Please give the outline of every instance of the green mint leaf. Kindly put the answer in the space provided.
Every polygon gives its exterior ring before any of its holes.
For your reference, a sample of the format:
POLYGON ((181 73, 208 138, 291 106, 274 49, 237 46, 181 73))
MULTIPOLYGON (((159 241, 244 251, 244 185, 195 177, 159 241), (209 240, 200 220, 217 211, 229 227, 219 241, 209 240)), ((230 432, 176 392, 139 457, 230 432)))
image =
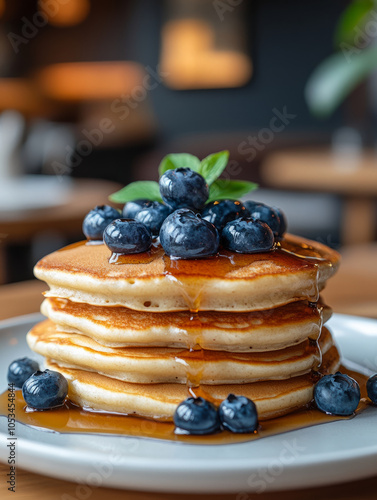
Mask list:
POLYGON ((109 196, 109 198, 112 202, 124 204, 124 203, 138 199, 146 198, 152 201, 162 201, 159 188, 159 184, 154 181, 137 181, 129 184, 119 191, 109 196))
POLYGON ((210 185, 220 176, 226 167, 228 162, 229 156, 229 151, 225 150, 210 155, 205 158, 201 161, 199 173, 205 178, 206 182, 210 185))
POLYGON ((168 170, 172 169, 181 168, 189 168, 195 172, 199 172, 200 166, 200 160, 196 156, 186 153, 179 153, 177 154, 170 154, 165 156, 162 160, 159 166, 159 173, 160 177, 168 170))
POLYGON ((252 182, 235 180, 218 179, 210 186, 210 190, 208 202, 223 199, 238 199, 247 194, 251 191, 257 189, 258 184, 252 182))

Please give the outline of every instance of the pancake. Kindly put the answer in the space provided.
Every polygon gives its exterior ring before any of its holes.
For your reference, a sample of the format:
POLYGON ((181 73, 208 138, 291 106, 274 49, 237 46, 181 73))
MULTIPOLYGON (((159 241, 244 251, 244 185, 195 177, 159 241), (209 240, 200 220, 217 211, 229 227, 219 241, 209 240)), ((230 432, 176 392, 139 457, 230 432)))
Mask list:
POLYGON ((283 415, 303 406, 312 401, 314 384, 318 378, 317 370, 324 374, 336 371, 340 364, 339 355, 330 333, 322 324, 331 316, 331 310, 318 302, 320 292, 339 265, 340 255, 322 244, 287 234, 271 251, 252 254, 239 254, 224 250, 214 257, 192 260, 168 258, 157 240, 147 253, 132 255, 113 255, 105 245, 81 242, 44 257, 35 267, 35 275, 50 286, 41 310, 49 319, 34 327, 26 336, 30 347, 47 359, 47 366, 62 373, 69 380, 69 400, 85 409, 171 420, 178 404, 191 394, 219 403, 231 393, 245 395, 256 403, 261 420, 283 415))
POLYGON ((273 310, 235 313, 202 311, 194 316, 189 311, 179 311, 171 313, 155 313, 135 311, 122 307, 108 307, 77 303, 64 299, 47 298, 42 305, 42 313, 55 323, 60 331, 73 332, 87 335, 104 346, 114 347, 150 346, 191 348, 197 345, 205 349, 236 352, 265 351, 280 349, 302 342, 308 338, 318 339, 322 324, 328 320, 331 315, 331 309, 321 304, 317 307, 311 306, 305 301, 294 302, 273 310))
POLYGON ((86 336, 59 332, 51 321, 47 320, 34 327, 27 335, 28 346, 34 351, 62 366, 87 370, 131 383, 192 383, 196 381, 202 384, 218 385, 231 383, 241 384, 264 380, 276 380, 289 378, 307 373, 319 367, 321 356, 327 353, 334 344, 331 335, 327 329, 323 329, 319 342, 307 340, 298 345, 276 351, 261 353, 235 353, 199 350, 193 351, 179 349, 148 347, 111 348, 103 346, 86 336))
MULTIPOLYGON (((67 378, 69 385, 69 391, 68 395, 71 401, 83 408, 114 413, 133 414, 149 418, 172 420, 177 405, 189 395, 186 386, 182 384, 143 384, 129 383, 88 371, 63 367, 47 359, 48 368, 58 371, 67 378)), ((307 404, 312 400, 315 380, 310 374, 283 380, 258 382, 240 385, 231 384, 217 385, 201 385, 199 394, 218 403, 227 397, 229 393, 246 396, 254 401, 257 407, 259 419, 264 420, 289 413, 307 404)), ((324 368, 320 369, 323 374, 336 371, 339 366, 339 355, 334 345, 324 356, 324 368)))
POLYGON ((219 311, 252 311, 270 309, 300 300, 317 301, 326 281, 337 269, 340 259, 339 254, 322 244, 288 234, 277 248, 269 252, 252 254, 237 254, 224 250, 216 257, 194 260, 171 260, 165 255, 161 246, 156 244, 148 253, 113 257, 106 245, 94 245, 83 242, 53 253, 41 260, 35 267, 35 276, 48 283, 50 290, 45 296, 69 299, 76 302, 105 306, 123 306, 140 311, 163 312, 184 310, 219 311))

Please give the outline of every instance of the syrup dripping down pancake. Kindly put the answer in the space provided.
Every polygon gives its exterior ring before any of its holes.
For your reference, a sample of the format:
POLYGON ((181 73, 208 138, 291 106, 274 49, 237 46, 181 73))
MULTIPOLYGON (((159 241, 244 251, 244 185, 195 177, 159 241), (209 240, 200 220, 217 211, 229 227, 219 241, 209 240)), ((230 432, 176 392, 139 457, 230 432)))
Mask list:
POLYGON ((34 327, 27 335, 28 344, 32 350, 62 366, 92 371, 106 376, 133 383, 190 383, 195 379, 201 384, 219 385, 228 383, 243 384, 263 380, 277 380, 302 375, 318 368, 321 360, 321 352, 324 356, 334 345, 331 335, 328 330, 324 328, 318 343, 308 339, 298 345, 275 351, 261 353, 235 353, 211 351, 193 351, 178 349, 150 347, 141 347, 115 348, 104 347, 88 337, 77 334, 58 332, 53 323, 47 320, 34 327))
MULTIPOLYGON (((46 360, 48 368, 58 371, 67 378, 69 385, 69 399, 80 407, 95 410, 126 414, 136 414, 144 417, 171 420, 178 404, 189 395, 186 386, 182 384, 143 384, 129 383, 85 370, 73 369, 60 366, 50 360, 46 360)), ((218 403, 232 393, 245 396, 253 400, 256 404, 260 420, 264 420, 286 414, 304 406, 312 401, 314 385, 317 379, 308 374, 284 380, 255 382, 249 384, 201 385, 199 394, 218 403)), ((324 356, 321 370, 323 374, 336 372, 340 365, 339 353, 334 345, 324 356)))
POLYGON ((73 302, 66 299, 47 298, 42 305, 42 313, 55 323, 61 331, 84 334, 103 345, 110 347, 138 347, 143 346, 192 348, 198 346, 205 349, 238 352, 256 352, 280 349, 302 342, 308 338, 317 339, 321 330, 321 326, 331 317, 331 309, 321 303, 316 306, 310 305, 305 301, 298 301, 272 310, 237 313, 205 311, 193 314, 188 311, 179 311, 171 313, 155 313, 135 311, 122 307, 105 307, 73 302))
POLYGON ((49 284, 50 290, 45 296, 70 299, 71 301, 104 306, 123 306, 140 311, 163 312, 184 310, 237 311, 253 311, 274 308, 299 300, 318 301, 319 292, 338 267, 340 259, 339 254, 322 244, 288 234, 277 248, 269 252, 252 254, 237 254, 227 251, 221 251, 218 256, 196 260, 174 260, 167 257, 157 243, 150 251, 143 254, 121 256, 116 263, 110 263, 111 253, 105 245, 89 245, 82 242, 53 253, 41 260, 35 267, 35 276, 49 284))

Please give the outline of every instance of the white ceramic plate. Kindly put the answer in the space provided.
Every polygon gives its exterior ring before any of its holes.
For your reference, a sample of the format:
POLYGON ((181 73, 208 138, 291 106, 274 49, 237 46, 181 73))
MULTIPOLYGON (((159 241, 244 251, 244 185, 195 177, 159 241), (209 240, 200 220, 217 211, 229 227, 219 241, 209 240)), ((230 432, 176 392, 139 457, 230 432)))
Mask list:
MULTIPOLYGON (((109 486, 118 488, 172 492, 255 492, 316 486, 359 479, 377 474, 377 408, 371 407, 352 420, 334 422, 255 441, 230 445, 203 446, 136 438, 97 435, 59 434, 35 429, 19 424, 16 430, 17 438, 17 467, 56 477, 85 483, 90 486, 109 486)), ((377 372, 377 320, 335 314, 329 324, 345 358, 366 367, 372 372, 377 372)), ((31 315, 0 323, 0 390, 6 390, 6 368, 12 360, 30 353, 24 339, 29 327, 41 319, 39 315, 31 315)), ((5 418, 0 418, 0 461, 7 462, 6 438, 7 423, 5 418)))

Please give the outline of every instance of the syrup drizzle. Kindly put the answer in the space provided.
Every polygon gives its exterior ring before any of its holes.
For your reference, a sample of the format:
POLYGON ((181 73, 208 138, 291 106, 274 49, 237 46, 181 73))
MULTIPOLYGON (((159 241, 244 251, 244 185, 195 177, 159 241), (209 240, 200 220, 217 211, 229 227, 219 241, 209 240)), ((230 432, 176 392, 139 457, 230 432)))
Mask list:
MULTIPOLYGON (((257 263, 272 262, 278 267, 290 270, 308 270, 312 276, 313 288, 305 298, 316 303, 319 297, 318 279, 319 275, 319 263, 327 262, 331 266, 331 262, 324 258, 310 245, 293 243, 284 239, 270 252, 251 254, 237 254, 222 249, 217 256, 196 260, 174 259, 165 255, 161 246, 156 240, 150 250, 142 254, 128 255, 112 254, 109 263, 116 265, 149 264, 159 257, 163 258, 165 267, 165 277, 177 284, 191 314, 190 321, 195 327, 185 334, 190 335, 189 349, 176 358, 176 362, 186 367, 187 389, 189 395, 212 399, 201 386, 205 353, 202 347, 202 326, 199 315, 203 290, 203 286, 197 278, 218 278, 227 277, 234 272, 257 263)), ((62 409, 45 412, 35 412, 21 411, 22 399, 17 402, 22 423, 57 430, 52 424, 49 415, 58 415, 59 429, 64 429, 64 432, 77 432, 77 429, 96 432, 115 433, 167 439, 194 441, 192 436, 176 435, 172 424, 153 421, 149 427, 154 429, 152 435, 145 431, 145 419, 120 415, 111 415, 104 412, 96 413, 76 407, 69 402, 62 409)), ((221 433, 219 439, 213 436, 206 438, 213 442, 234 442, 247 440, 320 423, 340 417, 325 417, 320 412, 311 409, 297 412, 292 415, 267 421, 257 435, 237 437, 228 433, 221 433)), ((308 348, 320 351, 317 337, 308 348)), ((318 314, 322 317, 322 311, 319 306, 315 305, 318 314)), ((3 395, 0 399, 0 409, 2 410, 3 395)), ((197 442, 205 441, 202 436, 197 442)))
MULTIPOLYGON (((319 299, 318 276, 318 264, 327 261, 313 247, 307 244, 298 244, 283 238, 270 252, 250 254, 240 254, 221 249, 218 255, 206 258, 194 260, 178 259, 167 256, 158 241, 154 240, 152 247, 148 252, 130 255, 114 254, 110 256, 109 263, 117 265, 150 264, 157 258, 163 258, 166 278, 176 284, 191 314, 190 321, 191 325, 195 325, 194 329, 186 330, 186 336, 188 340, 189 352, 176 357, 176 361, 186 368, 187 389, 189 395, 207 397, 201 386, 205 353, 202 347, 203 341, 201 333, 202 326, 199 314, 203 292, 204 281, 196 279, 200 277, 214 278, 224 278, 234 272, 257 263, 272 262, 278 266, 289 269, 301 269, 305 268, 311 271, 314 286, 306 298, 315 302, 319 299), (190 356, 190 352, 195 352, 195 356, 190 356)), ((317 338, 315 344, 321 359, 321 354, 317 338)), ((317 307, 318 311, 321 317, 323 313, 317 307)))
MULTIPOLYGON (((201 386, 205 356, 205 352, 202 347, 201 324, 198 314, 200 310, 203 288, 192 276, 202 275, 220 277, 225 277, 235 270, 248 266, 252 263, 267 260, 272 260, 281 265, 285 261, 291 259, 298 260, 301 266, 306 259, 306 255, 311 250, 305 248, 305 255, 300 255, 292 251, 292 246, 283 247, 280 242, 273 251, 257 254, 237 254, 223 249, 217 256, 198 260, 175 259, 164 255, 166 277, 178 284, 183 297, 191 314, 190 320, 197 325, 196 332, 196 337, 191 344, 190 351, 195 350, 196 357, 190 357, 186 355, 175 360, 182 363, 186 366, 187 390, 192 397, 202 397, 213 402, 211 397, 201 386), (195 362, 200 357, 201 363, 195 362)), ((319 293, 317 282, 318 277, 317 266, 314 262, 317 258, 317 253, 310 265, 316 274, 316 286, 315 295, 318 299, 319 293)), ((318 338, 315 345, 320 353, 318 338)))

